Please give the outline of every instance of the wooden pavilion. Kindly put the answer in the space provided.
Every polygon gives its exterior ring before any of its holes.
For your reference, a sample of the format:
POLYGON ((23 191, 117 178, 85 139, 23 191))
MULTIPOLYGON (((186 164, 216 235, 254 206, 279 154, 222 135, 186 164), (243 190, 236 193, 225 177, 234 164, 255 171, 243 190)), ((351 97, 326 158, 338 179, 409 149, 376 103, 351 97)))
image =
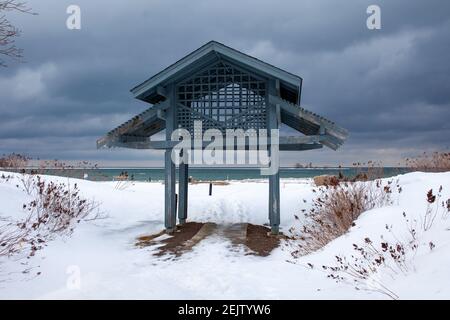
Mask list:
MULTIPOLYGON (((187 220, 188 180, 188 163, 179 163, 179 192, 178 211, 176 207, 176 166, 171 157, 175 142, 171 140, 171 133, 178 128, 184 128, 190 132, 194 132, 194 121, 201 121, 202 130, 217 129, 223 132, 228 129, 277 129, 283 123, 303 134, 302 136, 279 137, 279 151, 300 151, 320 148, 325 146, 335 150, 347 139, 348 132, 331 121, 301 107, 300 102, 302 87, 302 78, 212 40, 132 89, 133 96, 152 105, 151 107, 111 131, 97 141, 97 147, 120 147, 142 149, 165 149, 165 227, 168 232, 173 232, 176 228, 176 211, 181 225, 187 220), (152 140, 152 136, 165 129, 166 140, 152 140)), ((273 234, 278 234, 280 219, 280 181, 279 172, 269 176, 269 197, 268 210, 271 229, 273 234)))

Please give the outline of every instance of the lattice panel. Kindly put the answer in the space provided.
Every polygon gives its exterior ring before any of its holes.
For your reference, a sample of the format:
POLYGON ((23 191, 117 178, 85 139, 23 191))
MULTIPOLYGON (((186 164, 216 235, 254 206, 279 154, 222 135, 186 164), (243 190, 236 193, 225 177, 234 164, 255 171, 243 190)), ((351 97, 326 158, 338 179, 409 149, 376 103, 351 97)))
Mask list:
POLYGON ((227 129, 255 129, 266 128, 266 103, 265 99, 266 87, 266 82, 231 65, 221 61, 216 64, 192 76, 177 86, 178 109, 178 126, 187 129, 192 133, 195 120, 202 120, 203 131, 212 128, 216 128, 223 131, 227 129))

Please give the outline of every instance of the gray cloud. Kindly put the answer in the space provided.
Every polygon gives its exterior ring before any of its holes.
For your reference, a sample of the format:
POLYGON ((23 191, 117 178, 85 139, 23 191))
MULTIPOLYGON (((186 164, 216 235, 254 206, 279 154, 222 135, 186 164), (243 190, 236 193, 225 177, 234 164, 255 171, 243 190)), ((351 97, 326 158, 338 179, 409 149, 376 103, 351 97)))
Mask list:
POLYGON ((112 3, 107 1, 76 1, 82 10, 82 30, 70 31, 65 28, 66 8, 72 1, 29 1, 39 16, 15 15, 10 18, 22 28, 23 34, 17 44, 25 49, 26 63, 18 64, 11 62, 9 68, 0 70, 0 153, 23 152, 39 158, 87 159, 105 163, 129 161, 136 164, 160 163, 161 153, 127 150, 95 151, 95 140, 107 131, 149 106, 132 98, 129 89, 211 39, 217 40, 302 76, 304 80, 302 103, 308 108, 336 121, 351 132, 350 140, 339 152, 325 150, 283 154, 283 164, 290 164, 299 161, 334 164, 345 164, 377 158, 393 165, 403 157, 426 150, 449 148, 450 118, 450 18, 450 2, 437 0, 412 2, 405 0, 389 1, 349 0, 344 2, 331 0, 275 1, 239 1, 239 7, 228 2, 207 0, 183 1, 137 1, 112 3), (382 9, 382 30, 371 31, 366 28, 366 7, 376 2, 382 9))

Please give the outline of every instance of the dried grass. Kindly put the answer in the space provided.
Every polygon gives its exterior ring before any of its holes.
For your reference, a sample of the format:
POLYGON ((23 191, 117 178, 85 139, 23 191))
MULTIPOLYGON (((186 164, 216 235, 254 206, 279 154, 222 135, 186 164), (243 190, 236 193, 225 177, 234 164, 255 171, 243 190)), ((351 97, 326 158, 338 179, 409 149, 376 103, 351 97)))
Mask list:
POLYGON ((314 189, 317 196, 312 202, 312 209, 305 215, 307 223, 299 228, 291 228, 291 232, 296 240, 297 248, 291 253, 295 258, 315 251, 323 247, 333 240, 347 232, 354 225, 354 221, 358 218, 360 214, 368 210, 379 207, 391 204, 392 181, 383 184, 381 180, 374 181, 358 182, 346 182, 333 186, 327 186, 314 189))
POLYGON ((431 172, 443 172, 450 171, 450 152, 438 152, 428 153, 424 152, 423 154, 417 157, 413 158, 407 158, 406 163, 407 167, 414 171, 431 172))
POLYGON ((0 159, 0 168, 15 171, 22 170, 27 167, 30 158, 26 156, 19 154, 14 153, 7 155, 3 155, 0 159))

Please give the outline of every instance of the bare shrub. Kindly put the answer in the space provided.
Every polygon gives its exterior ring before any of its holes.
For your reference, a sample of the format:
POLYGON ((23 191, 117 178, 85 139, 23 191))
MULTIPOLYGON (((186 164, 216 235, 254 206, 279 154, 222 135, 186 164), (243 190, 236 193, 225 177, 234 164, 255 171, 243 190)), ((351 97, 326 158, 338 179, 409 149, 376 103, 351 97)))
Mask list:
POLYGON ((24 253, 29 257, 34 255, 36 251, 41 249, 51 240, 58 236, 70 236, 77 224, 83 221, 89 221, 104 218, 98 209, 99 204, 93 200, 82 197, 77 184, 72 185, 63 183, 47 182, 43 181, 40 176, 36 176, 35 182, 32 186, 32 194, 35 199, 28 203, 23 205, 23 209, 27 212, 26 218, 17 222, 4 220, 0 225, 0 256, 10 256, 19 253, 24 253))
POLYGON ((386 241, 382 235, 379 244, 375 245, 370 238, 365 238, 363 245, 353 244, 353 254, 346 256, 339 255, 335 257, 336 261, 336 265, 332 266, 321 266, 328 273, 327 277, 338 282, 350 283, 358 290, 365 290, 379 292, 393 299, 399 299, 398 295, 386 286, 379 275, 384 270, 384 275, 393 279, 400 274, 406 275, 411 269, 413 265, 413 259, 420 245, 427 246, 431 252, 437 246, 432 240, 425 244, 418 240, 422 234, 428 231, 433 227, 433 223, 441 210, 442 211, 441 218, 445 220, 448 218, 450 210, 450 200, 439 202, 441 197, 442 187, 440 187, 437 195, 433 194, 432 190, 428 191, 426 197, 428 204, 424 214, 420 218, 420 229, 417 227, 417 219, 410 220, 405 213, 402 213, 410 236, 401 240, 392 232, 392 226, 385 225, 394 240, 393 242, 386 241), (431 208, 434 203, 435 207, 431 208))
MULTIPOLYGON (((24 219, 17 221, 0 217, 0 258, 14 256, 19 260, 34 256, 37 251, 42 249, 57 236, 70 236, 77 224, 83 221, 89 221, 104 218, 98 208, 99 204, 93 200, 83 197, 77 184, 49 182, 43 181, 34 168, 28 175, 23 168, 20 176, 1 174, 0 181, 7 182, 20 180, 26 193, 33 197, 32 201, 23 205, 23 209, 28 213, 24 219)), ((7 157, 9 167, 18 167, 20 157, 7 157)), ((5 281, 1 268, 2 261, 0 259, 0 282, 5 281)), ((32 269, 28 268, 20 272, 24 274, 29 274, 32 269)), ((21 263, 22 267, 28 263, 21 263)), ((20 189, 20 184, 15 185, 20 189)), ((40 272, 35 273, 37 277, 40 272)))
MULTIPOLYGON (((336 238, 347 232, 362 212, 375 208, 385 206, 391 204, 391 198, 393 182, 388 180, 384 185, 380 179, 375 181, 359 182, 347 182, 332 186, 321 187, 313 190, 318 195, 312 202, 312 208, 305 216, 307 222, 298 231, 295 227, 290 230, 293 235, 294 239, 298 240, 298 248, 291 254, 295 257, 301 256, 305 254, 313 252, 321 248, 336 238)), ((297 216, 296 219, 300 220, 297 216)))
POLYGON ((411 158, 407 158, 406 163, 407 167, 414 171, 431 172, 443 172, 450 171, 450 152, 438 152, 428 153, 424 152, 423 154, 417 157, 411 158))
POLYGON ((38 176, 34 187, 35 199, 28 204, 24 204, 23 209, 28 210, 29 214, 28 218, 22 223, 21 227, 28 228, 35 230, 44 231, 49 234, 71 234, 75 224, 85 220, 94 220, 99 218, 98 205, 95 201, 86 199, 80 195, 80 191, 76 182, 74 185, 62 183, 56 183, 51 181, 47 183, 38 176))
POLYGON ((334 280, 338 283, 343 282, 353 284, 356 290, 361 290, 372 291, 384 294, 393 299, 398 299, 398 295, 386 286, 377 274, 381 266, 387 267, 395 273, 405 273, 408 269, 406 261, 406 253, 404 245, 400 243, 391 244, 385 241, 380 242, 377 248, 370 239, 366 237, 364 245, 360 246, 353 244, 354 253, 349 257, 339 255, 335 257, 337 264, 334 266, 321 266, 328 273, 327 277, 334 280))

